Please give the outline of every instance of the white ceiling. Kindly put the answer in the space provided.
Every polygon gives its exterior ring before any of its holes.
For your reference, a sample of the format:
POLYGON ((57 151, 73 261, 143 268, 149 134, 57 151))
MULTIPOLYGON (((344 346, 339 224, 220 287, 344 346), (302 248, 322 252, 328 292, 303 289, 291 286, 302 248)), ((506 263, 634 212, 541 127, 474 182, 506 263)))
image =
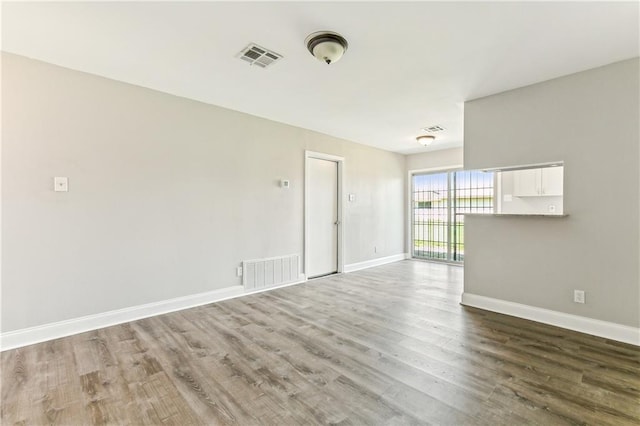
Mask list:
POLYGON ((414 139, 421 127, 437 124, 445 127, 430 150, 463 145, 463 103, 467 100, 515 88, 639 55, 639 2, 616 3, 536 2, 408 2, 270 2, 248 3, 241 2, 43 3, 2 3, 2 50, 36 59, 224 107, 400 153, 424 152, 414 139), (311 57, 302 42, 309 33, 325 29, 340 32, 349 42, 349 50, 340 62, 328 66, 311 57), (250 66, 235 55, 251 41, 285 56, 268 70, 250 66))

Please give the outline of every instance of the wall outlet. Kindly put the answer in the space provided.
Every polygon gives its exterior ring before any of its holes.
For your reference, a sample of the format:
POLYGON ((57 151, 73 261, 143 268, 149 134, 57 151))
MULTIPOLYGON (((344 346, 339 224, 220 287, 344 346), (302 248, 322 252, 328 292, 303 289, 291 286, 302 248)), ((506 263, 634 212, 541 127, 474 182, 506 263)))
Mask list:
POLYGON ((585 292, 582 290, 574 290, 574 302, 584 304, 585 302, 585 292))
POLYGON ((237 267, 236 271, 236 275, 237 277, 241 277, 243 274, 243 267, 241 266, 239 267, 237 267))

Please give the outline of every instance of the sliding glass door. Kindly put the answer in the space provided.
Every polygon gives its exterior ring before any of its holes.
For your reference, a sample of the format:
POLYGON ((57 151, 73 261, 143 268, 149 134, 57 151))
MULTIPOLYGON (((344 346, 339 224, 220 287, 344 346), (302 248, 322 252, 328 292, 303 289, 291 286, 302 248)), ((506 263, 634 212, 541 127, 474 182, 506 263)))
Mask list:
POLYGON ((493 213, 493 174, 479 171, 453 171, 445 172, 422 174, 413 174, 412 179, 412 256, 417 258, 455 262, 462 262, 464 258, 464 213, 493 213))

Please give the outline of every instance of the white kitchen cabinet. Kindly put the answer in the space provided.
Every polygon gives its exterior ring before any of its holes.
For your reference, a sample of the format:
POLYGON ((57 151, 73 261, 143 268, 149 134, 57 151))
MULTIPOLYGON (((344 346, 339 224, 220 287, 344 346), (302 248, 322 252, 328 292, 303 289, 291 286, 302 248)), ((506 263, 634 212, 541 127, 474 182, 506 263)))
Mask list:
POLYGON ((547 196, 563 196, 563 167, 549 167, 541 169, 541 189, 542 195, 547 196))
POLYGON ((541 176, 540 169, 527 169, 523 170, 513 171, 514 191, 513 195, 518 197, 525 196, 537 196, 540 194, 541 176))
POLYGON ((547 168, 527 169, 514 171, 514 191, 513 195, 519 197, 544 196, 563 196, 563 167, 545 167, 547 168))

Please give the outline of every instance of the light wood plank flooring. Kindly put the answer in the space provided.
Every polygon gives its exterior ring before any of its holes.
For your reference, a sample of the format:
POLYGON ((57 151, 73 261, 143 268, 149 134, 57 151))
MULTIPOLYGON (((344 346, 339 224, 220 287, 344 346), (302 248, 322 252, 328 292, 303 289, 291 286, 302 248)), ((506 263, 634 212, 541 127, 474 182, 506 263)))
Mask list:
POLYGON ((315 424, 394 425, 402 424, 475 425, 565 424, 640 425, 640 348, 459 305, 463 270, 459 267, 413 261, 405 261, 367 270, 319 279, 303 284, 120 325, 2 353, 2 425, 170 424, 306 425, 315 424))

